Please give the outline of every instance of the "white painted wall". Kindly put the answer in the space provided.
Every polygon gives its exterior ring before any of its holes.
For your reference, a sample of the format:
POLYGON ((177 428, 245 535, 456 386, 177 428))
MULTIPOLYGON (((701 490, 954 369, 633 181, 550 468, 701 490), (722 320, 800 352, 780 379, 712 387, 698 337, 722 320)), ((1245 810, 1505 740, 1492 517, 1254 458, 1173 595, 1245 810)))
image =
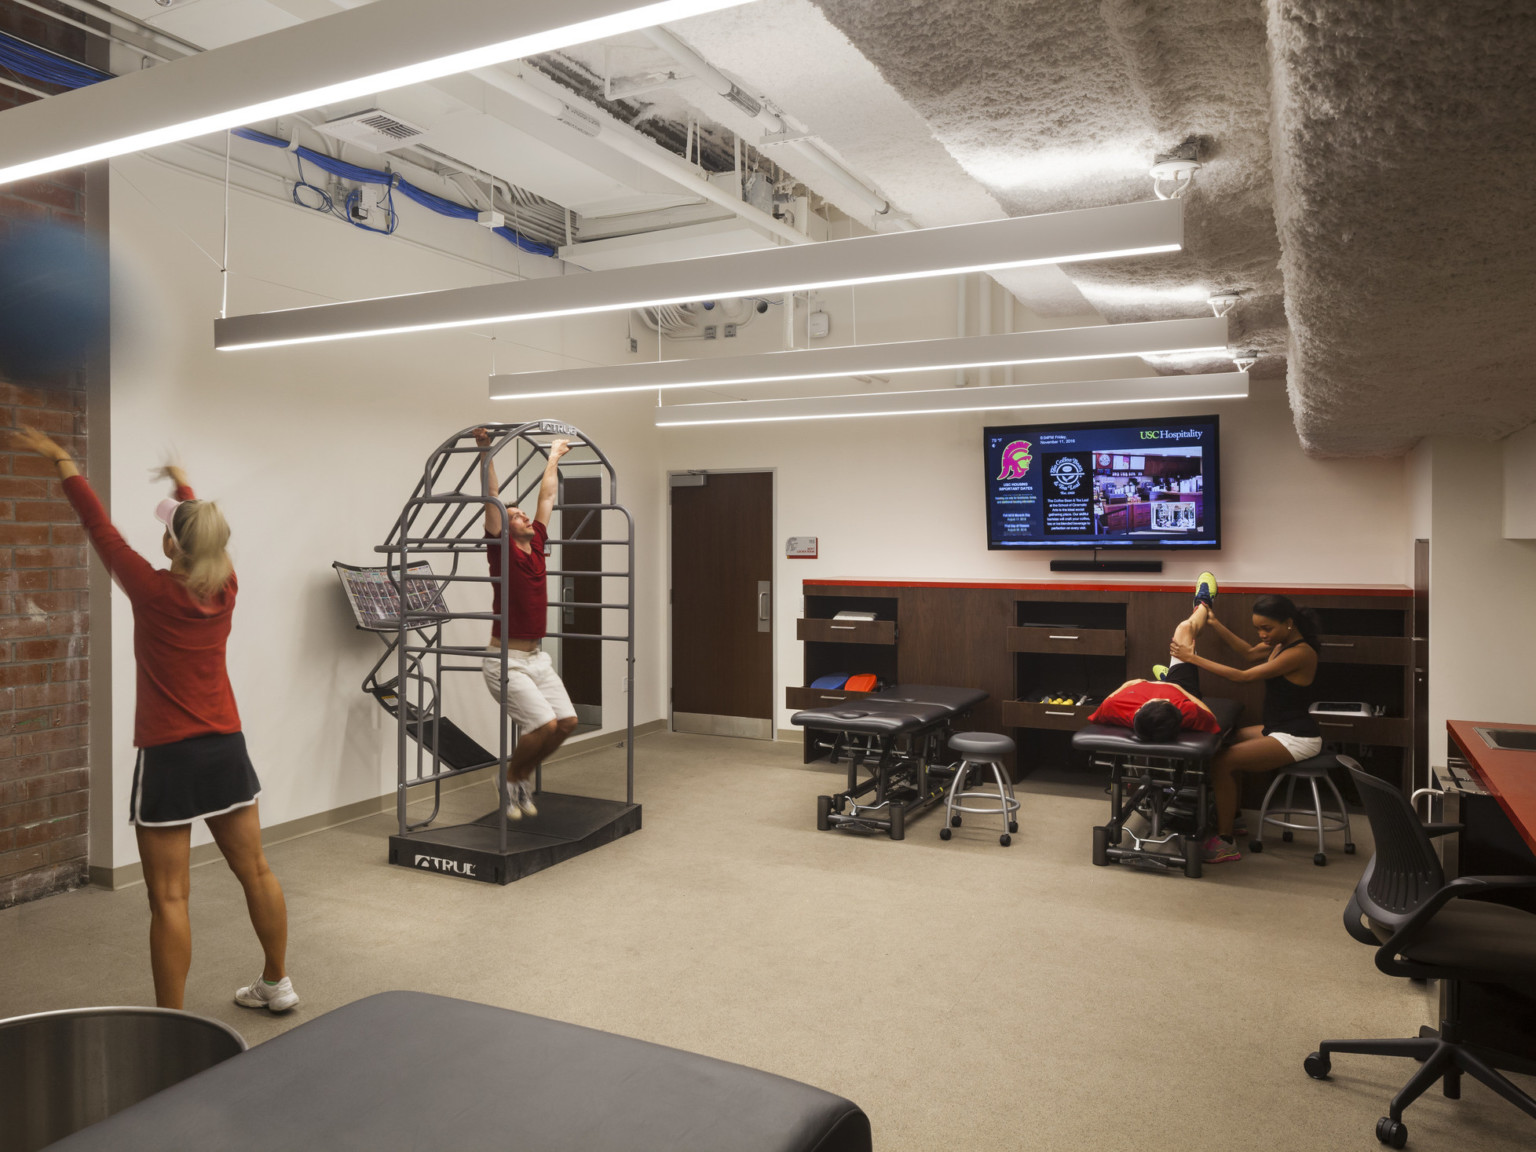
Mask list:
POLYGON ((1536 680, 1532 674, 1531 652, 1536 651, 1536 540, 1504 539, 1501 511, 1503 461, 1487 442, 1437 436, 1415 450, 1414 456, 1430 463, 1431 610, 1430 617, 1430 763, 1445 763, 1447 719, 1536 724, 1536 680))
POLYGON ((1508 539, 1536 540, 1536 424, 1506 438, 1502 445, 1503 475, 1503 535, 1508 539))
MULTIPOLYGON (((94 477, 131 545, 158 559, 160 530, 150 513, 164 492, 148 478, 168 450, 179 454, 201 496, 218 499, 233 527, 232 548, 242 588, 229 650, 229 670, 261 781, 263 823, 288 821, 392 791, 395 776, 393 732, 385 714, 358 686, 381 647, 376 637, 357 632, 330 563, 371 564, 430 451, 446 437, 474 423, 551 416, 574 419, 614 460, 622 495, 640 526, 640 652, 660 651, 660 503, 650 423, 609 404, 569 412, 519 411, 487 399, 492 346, 484 336, 460 332, 241 353, 215 353, 210 332, 219 308, 223 188, 139 156, 113 162, 111 243, 115 276, 110 477, 94 477)), ((232 313, 493 281, 497 266, 547 274, 558 267, 475 228, 404 208, 401 234, 385 239, 237 186, 231 198, 232 313)), ((92 843, 92 864, 116 868, 138 859, 127 818, 133 760, 134 672, 129 608, 120 592, 113 592, 111 843, 92 843)), ((622 347, 622 316, 506 329, 494 355, 502 369, 565 366, 595 346, 622 347)), ((476 678, 464 675, 449 692, 446 713, 494 748, 494 703, 476 678)), ((605 658, 605 727, 623 727, 622 647, 609 645, 605 658)), ((637 677, 638 719, 660 716, 663 699, 656 675, 637 677)), ((481 628, 466 625, 462 641, 482 643, 481 628)))

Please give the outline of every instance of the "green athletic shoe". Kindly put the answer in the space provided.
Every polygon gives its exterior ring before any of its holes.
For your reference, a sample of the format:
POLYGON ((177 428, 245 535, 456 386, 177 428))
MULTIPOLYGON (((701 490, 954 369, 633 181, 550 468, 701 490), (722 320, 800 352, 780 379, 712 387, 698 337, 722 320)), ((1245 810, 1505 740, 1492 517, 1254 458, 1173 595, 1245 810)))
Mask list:
POLYGON ((1154 680, 1159 681, 1166 681, 1169 673, 1169 669, 1168 665, 1158 664, 1153 666, 1152 671, 1154 680))
POLYGON ((1209 608, 1213 607, 1213 601, 1218 592, 1217 580, 1211 572, 1202 572, 1197 579, 1195 594, 1195 603, 1203 603, 1209 608))

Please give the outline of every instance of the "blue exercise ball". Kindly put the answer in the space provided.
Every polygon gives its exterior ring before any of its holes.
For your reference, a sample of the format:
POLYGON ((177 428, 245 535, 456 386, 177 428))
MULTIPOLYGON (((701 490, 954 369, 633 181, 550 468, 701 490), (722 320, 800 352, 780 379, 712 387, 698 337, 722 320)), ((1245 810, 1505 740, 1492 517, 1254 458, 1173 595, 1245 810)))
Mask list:
POLYGON ((20 385, 55 384, 60 376, 79 369, 103 347, 109 336, 109 265, 104 247, 78 230, 55 225, 20 226, 12 222, 8 232, 0 237, 0 376, 20 385))

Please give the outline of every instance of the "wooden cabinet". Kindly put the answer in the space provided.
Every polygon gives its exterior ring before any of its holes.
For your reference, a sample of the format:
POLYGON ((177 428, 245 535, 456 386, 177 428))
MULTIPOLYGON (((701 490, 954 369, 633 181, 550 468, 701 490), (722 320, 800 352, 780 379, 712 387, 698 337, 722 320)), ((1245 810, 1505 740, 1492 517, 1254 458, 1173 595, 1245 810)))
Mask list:
MULTIPOLYGON (((886 684, 901 682, 967 686, 983 689, 990 697, 969 716, 964 728, 1010 733, 1019 747, 1019 767, 1070 766, 1070 734, 1082 726, 1098 701, 1128 679, 1149 677, 1155 664, 1166 663, 1172 630, 1191 612, 1191 591, 1186 583, 917 581, 909 582, 806 581, 806 611, 796 630, 804 643, 804 686, 827 674, 873 672, 886 684), (1041 696, 1081 698, 1085 694, 1096 703, 1066 706, 1038 703, 1041 696), (873 612, 874 621, 833 621, 841 610, 873 612)), ((1322 717, 1325 741, 1357 756, 1370 772, 1406 784, 1413 729, 1412 591, 1405 587, 1368 588, 1224 586, 1215 606, 1218 617, 1239 635, 1252 635, 1252 606, 1260 595, 1276 591, 1317 612, 1323 629, 1316 692, 1319 700, 1360 701, 1385 710, 1382 716, 1322 717)), ((1244 707, 1241 724, 1259 723, 1264 690, 1261 682, 1237 684, 1202 672, 1206 692, 1238 700, 1244 707)), ((795 686, 785 690, 790 708, 818 707, 850 695, 795 686)), ((1224 663, 1235 659, 1212 634, 1201 639, 1200 652, 1224 663)))
POLYGON ((870 693, 818 689, 810 687, 787 686, 786 691, 786 707, 797 710, 822 707, 841 701, 860 698, 870 693))
POLYGON ((893 620, 856 621, 803 618, 797 621, 797 638, 802 641, 828 643, 894 645, 896 641, 896 626, 893 620))
POLYGON ((1007 632, 1008 648, 1013 652, 1122 656, 1125 652, 1125 634, 1123 630, 1073 628, 1065 626, 1027 626, 1009 628, 1007 632))

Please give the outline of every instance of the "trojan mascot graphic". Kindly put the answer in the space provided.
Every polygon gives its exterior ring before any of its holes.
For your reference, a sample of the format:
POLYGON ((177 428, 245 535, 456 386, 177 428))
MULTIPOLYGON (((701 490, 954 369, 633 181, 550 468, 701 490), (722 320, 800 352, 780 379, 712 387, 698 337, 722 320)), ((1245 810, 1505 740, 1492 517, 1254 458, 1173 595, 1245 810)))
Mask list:
POLYGON ((1001 456, 1002 464, 1002 471, 998 478, 999 481, 1022 479, 1027 472, 1031 462, 1031 444, 1027 441, 1019 440, 1011 443, 1004 449, 1001 456))

